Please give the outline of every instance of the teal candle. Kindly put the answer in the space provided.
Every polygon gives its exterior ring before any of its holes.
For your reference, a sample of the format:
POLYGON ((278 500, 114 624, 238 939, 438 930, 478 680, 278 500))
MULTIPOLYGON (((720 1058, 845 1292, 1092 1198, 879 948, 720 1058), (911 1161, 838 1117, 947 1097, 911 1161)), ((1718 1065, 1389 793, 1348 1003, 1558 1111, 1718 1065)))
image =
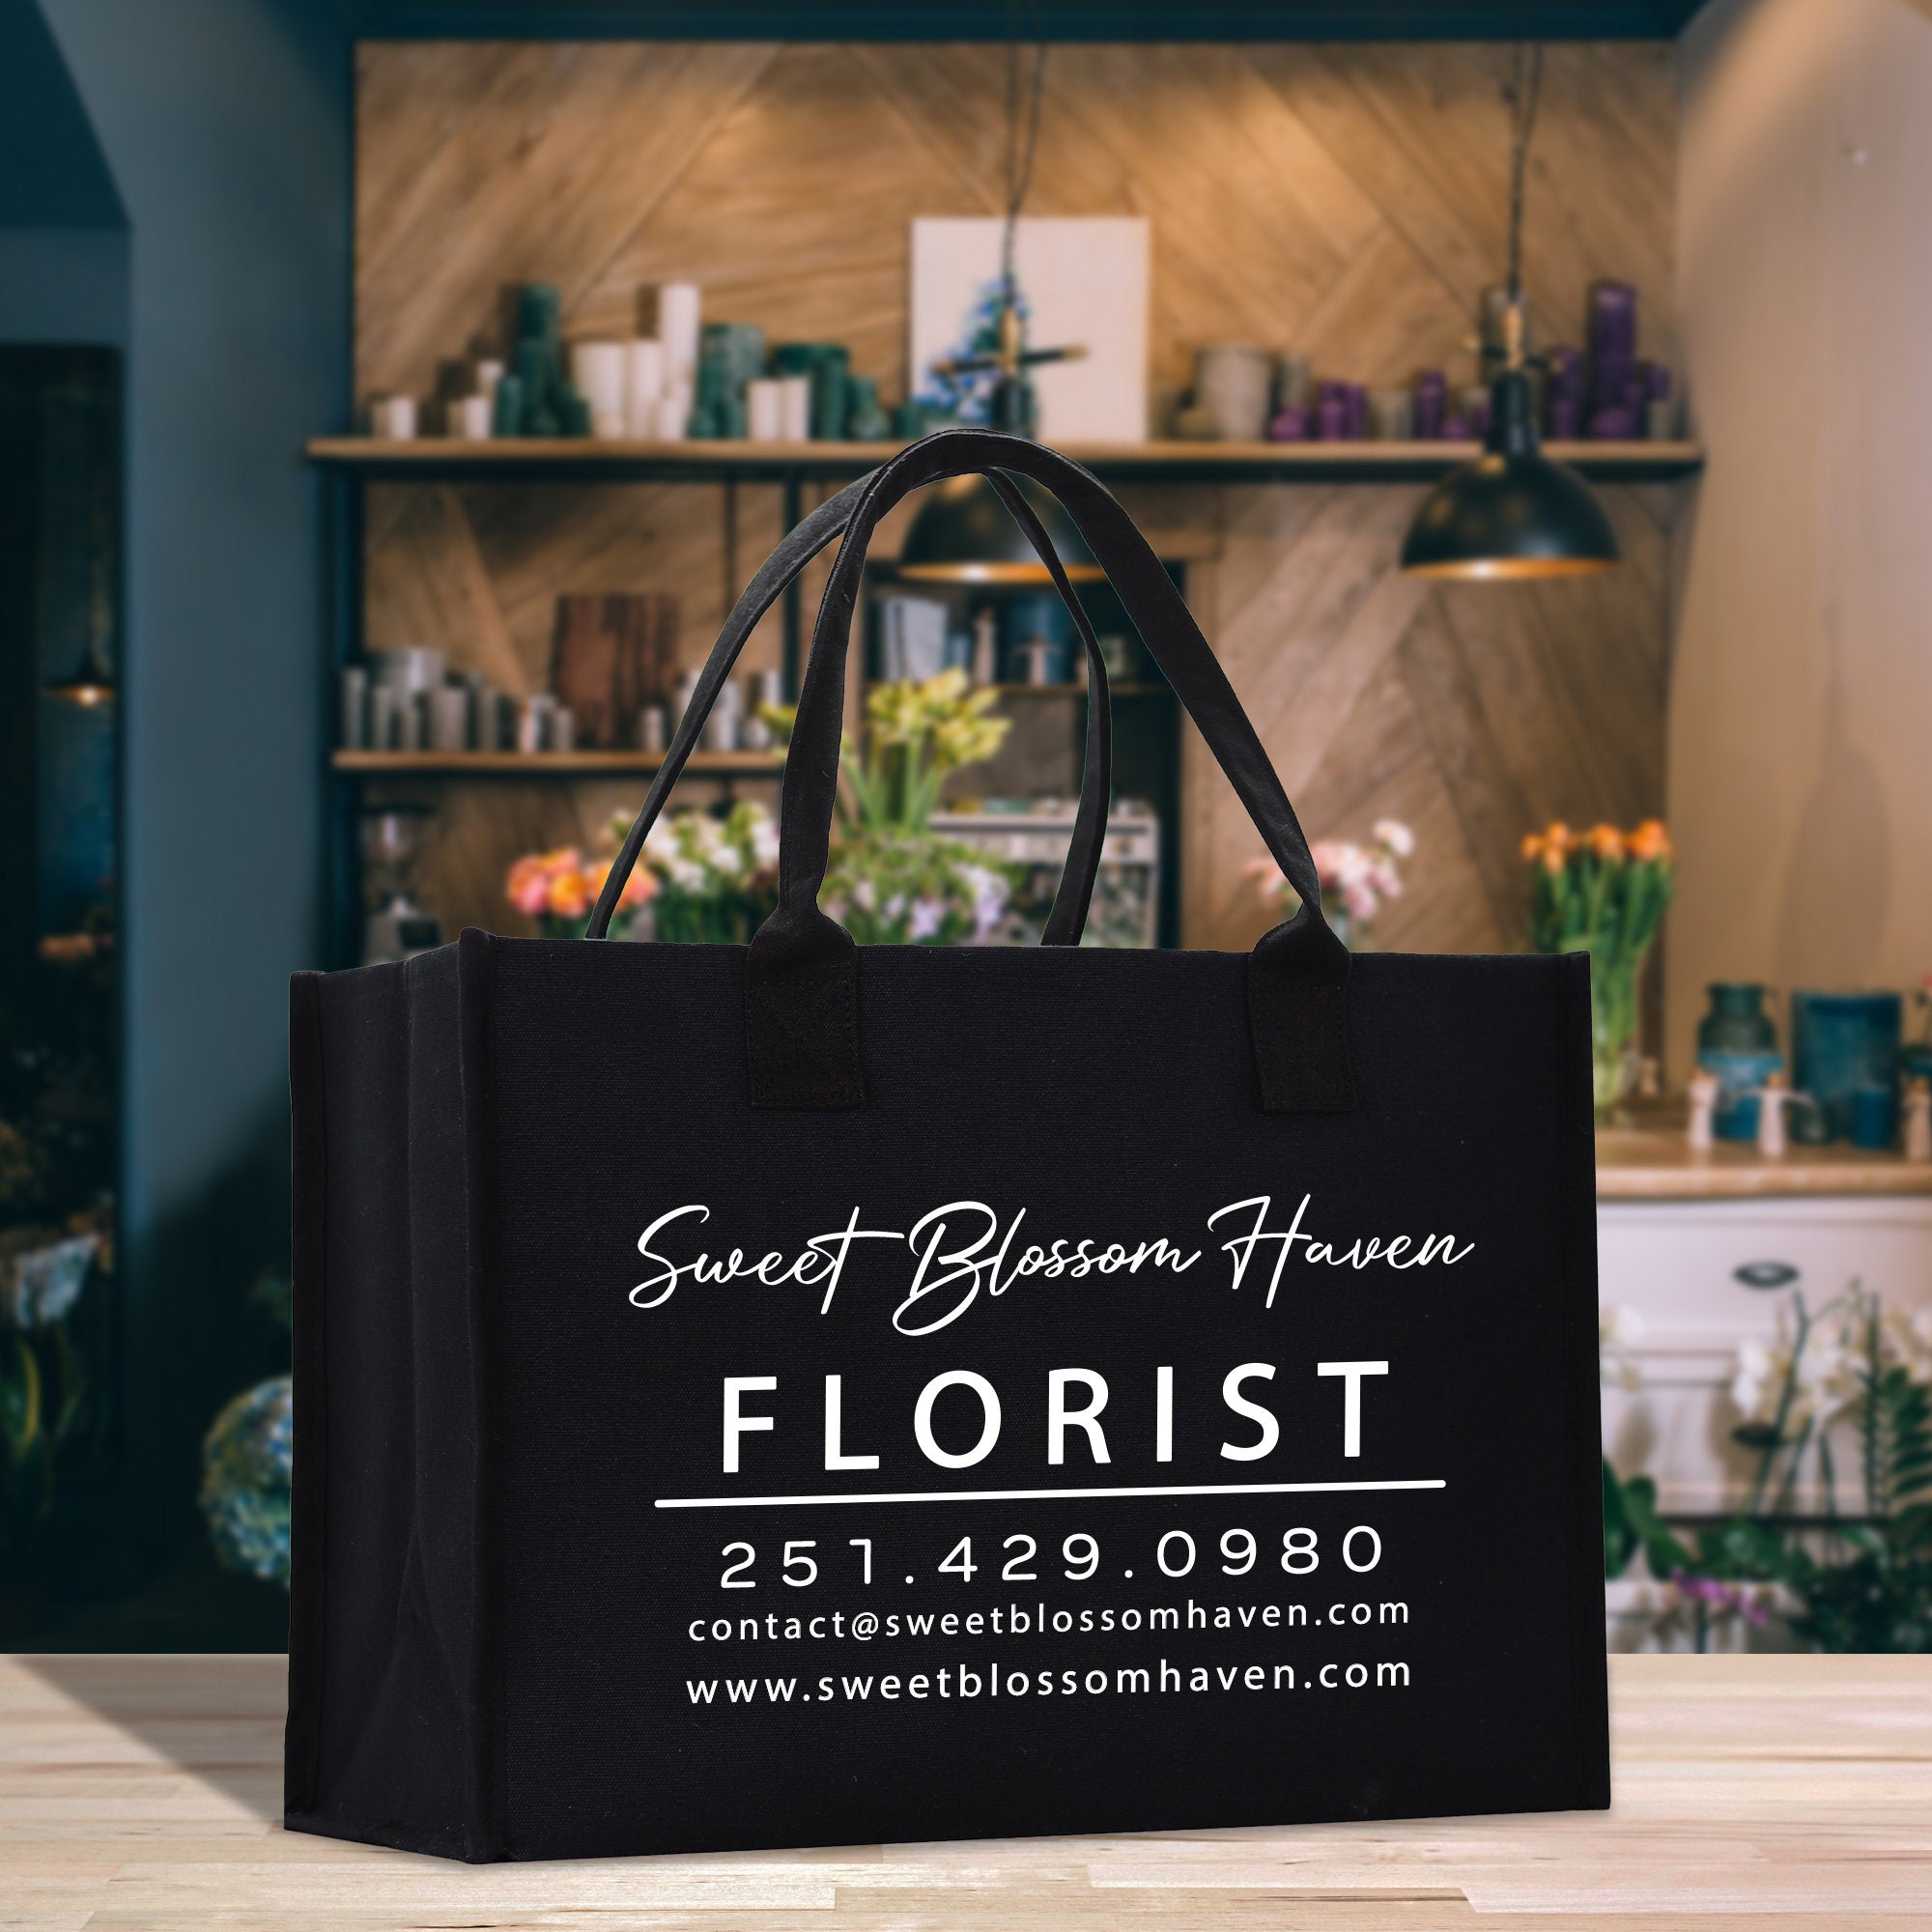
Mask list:
POLYGON ((496 437, 510 438, 521 437, 525 432, 525 401, 523 384, 518 376, 506 374, 497 380, 494 405, 493 432, 496 437))

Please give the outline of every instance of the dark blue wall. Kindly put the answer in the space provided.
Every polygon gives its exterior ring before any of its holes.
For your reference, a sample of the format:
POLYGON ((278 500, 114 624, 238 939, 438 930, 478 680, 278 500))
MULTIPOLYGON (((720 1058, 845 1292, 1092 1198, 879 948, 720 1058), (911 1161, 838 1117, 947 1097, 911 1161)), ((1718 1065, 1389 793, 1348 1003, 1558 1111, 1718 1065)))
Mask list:
MULTIPOLYGON (((100 1542, 125 1580, 190 1532, 198 1437, 215 1406, 273 1346, 242 1314, 248 1281, 287 1250, 285 1004, 288 973, 315 961, 319 895, 322 566, 316 485, 299 459, 304 438, 348 420, 351 67, 345 27, 332 7, 295 0, 43 0, 43 10, 127 219, 128 431, 125 706, 127 1469, 100 1542)), ((0 66, 0 121, 14 77, 0 66)), ((31 0, 0 0, 7 17, 31 0)))
POLYGON ((45 22, 32 0, 0 0, 0 341, 126 344, 128 252, 124 208, 81 99, 45 22))

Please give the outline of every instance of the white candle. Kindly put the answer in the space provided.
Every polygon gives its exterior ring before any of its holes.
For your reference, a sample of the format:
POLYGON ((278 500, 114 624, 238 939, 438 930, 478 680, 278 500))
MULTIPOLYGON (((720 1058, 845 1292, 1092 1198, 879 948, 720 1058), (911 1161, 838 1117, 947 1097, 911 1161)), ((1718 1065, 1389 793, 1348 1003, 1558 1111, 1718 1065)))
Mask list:
POLYGON ((746 388, 748 436, 754 441, 777 441, 784 435, 783 391, 779 379, 762 378, 750 381, 746 388))
POLYGON ((776 380, 781 391, 781 440, 787 441, 807 441, 810 436, 811 378, 808 375, 785 375, 776 380))
POLYGON ((626 364, 625 403, 627 435, 637 440, 650 440, 658 435, 658 408, 665 388, 662 345, 655 338, 641 338, 625 343, 626 364))
POLYGON ((695 390, 701 331, 701 293, 695 283, 673 282, 661 285, 658 291, 658 335, 663 351, 663 384, 667 391, 695 390))
POLYGON ((693 398, 689 389, 674 389, 660 399, 658 407, 657 436, 662 440, 682 440, 687 438, 693 398))
POLYGON ((416 403, 414 397, 396 395, 377 398, 371 407, 371 433, 382 440, 413 440, 416 434, 416 403))
POLYGON ((448 403, 446 411, 446 430, 451 437, 470 440, 487 440, 492 432, 493 405, 490 396, 479 394, 453 399, 448 403))
POLYGON ((626 345, 618 341, 583 341, 571 344, 571 379, 589 409, 593 435, 601 439, 620 439, 624 433, 627 363, 626 345))

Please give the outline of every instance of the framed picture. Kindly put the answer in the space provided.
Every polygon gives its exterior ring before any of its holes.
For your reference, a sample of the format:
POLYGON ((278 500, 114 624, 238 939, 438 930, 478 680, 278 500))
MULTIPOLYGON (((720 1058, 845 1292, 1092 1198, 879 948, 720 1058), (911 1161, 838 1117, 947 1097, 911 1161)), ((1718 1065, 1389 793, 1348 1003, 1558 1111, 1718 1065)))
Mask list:
MULTIPOLYGON (((1151 245, 1149 222, 1135 217, 1022 217, 1015 240, 1015 270, 1031 350, 1077 345, 1086 352, 1080 359, 1037 365, 1030 373, 1037 396, 1039 440, 1051 444, 1146 441, 1151 245)), ((911 392, 920 400, 953 409, 963 422, 985 421, 990 378, 950 379, 933 374, 934 362, 987 351, 995 340, 1000 293, 1001 219, 923 217, 912 221, 911 392)))

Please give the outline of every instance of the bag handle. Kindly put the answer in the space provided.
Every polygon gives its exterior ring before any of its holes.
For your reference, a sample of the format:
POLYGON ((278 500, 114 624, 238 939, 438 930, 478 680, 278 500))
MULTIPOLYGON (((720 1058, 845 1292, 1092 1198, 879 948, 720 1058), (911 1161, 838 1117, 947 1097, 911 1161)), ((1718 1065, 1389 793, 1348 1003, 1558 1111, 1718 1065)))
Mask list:
MULTIPOLYGON (((625 883, 634 869, 649 833, 696 745, 702 726, 753 628, 805 565, 848 526, 877 470, 846 487, 808 515, 781 541, 733 608, 704 667, 644 803, 609 871, 583 936, 604 940, 625 883)), ((1067 857, 1042 936, 1043 946, 1077 946, 1089 912, 1102 851, 1111 794, 1111 717, 1107 676, 1098 639, 1037 514, 1008 478, 994 474, 987 481, 1041 558, 1082 639, 1088 666, 1088 724, 1082 783, 1067 857)), ((838 737, 835 731, 832 759, 836 791, 838 737)))
POLYGON ((1346 1036, 1350 953, 1322 918, 1318 871, 1290 802, 1243 709, 1163 566, 1120 505, 1091 473, 1037 442, 990 431, 955 427, 906 447, 864 481, 817 614, 781 801, 780 903, 753 939, 746 965, 747 1041, 752 1103, 762 1108, 856 1108, 863 1100, 856 944, 816 905, 829 856, 847 652, 866 550, 880 520, 910 489, 952 475, 1007 469, 1048 486, 1067 510, 1302 902, 1294 915, 1262 936, 1249 955, 1246 979, 1251 1037, 1263 1109, 1272 1112, 1336 1112, 1355 1104, 1346 1036))

